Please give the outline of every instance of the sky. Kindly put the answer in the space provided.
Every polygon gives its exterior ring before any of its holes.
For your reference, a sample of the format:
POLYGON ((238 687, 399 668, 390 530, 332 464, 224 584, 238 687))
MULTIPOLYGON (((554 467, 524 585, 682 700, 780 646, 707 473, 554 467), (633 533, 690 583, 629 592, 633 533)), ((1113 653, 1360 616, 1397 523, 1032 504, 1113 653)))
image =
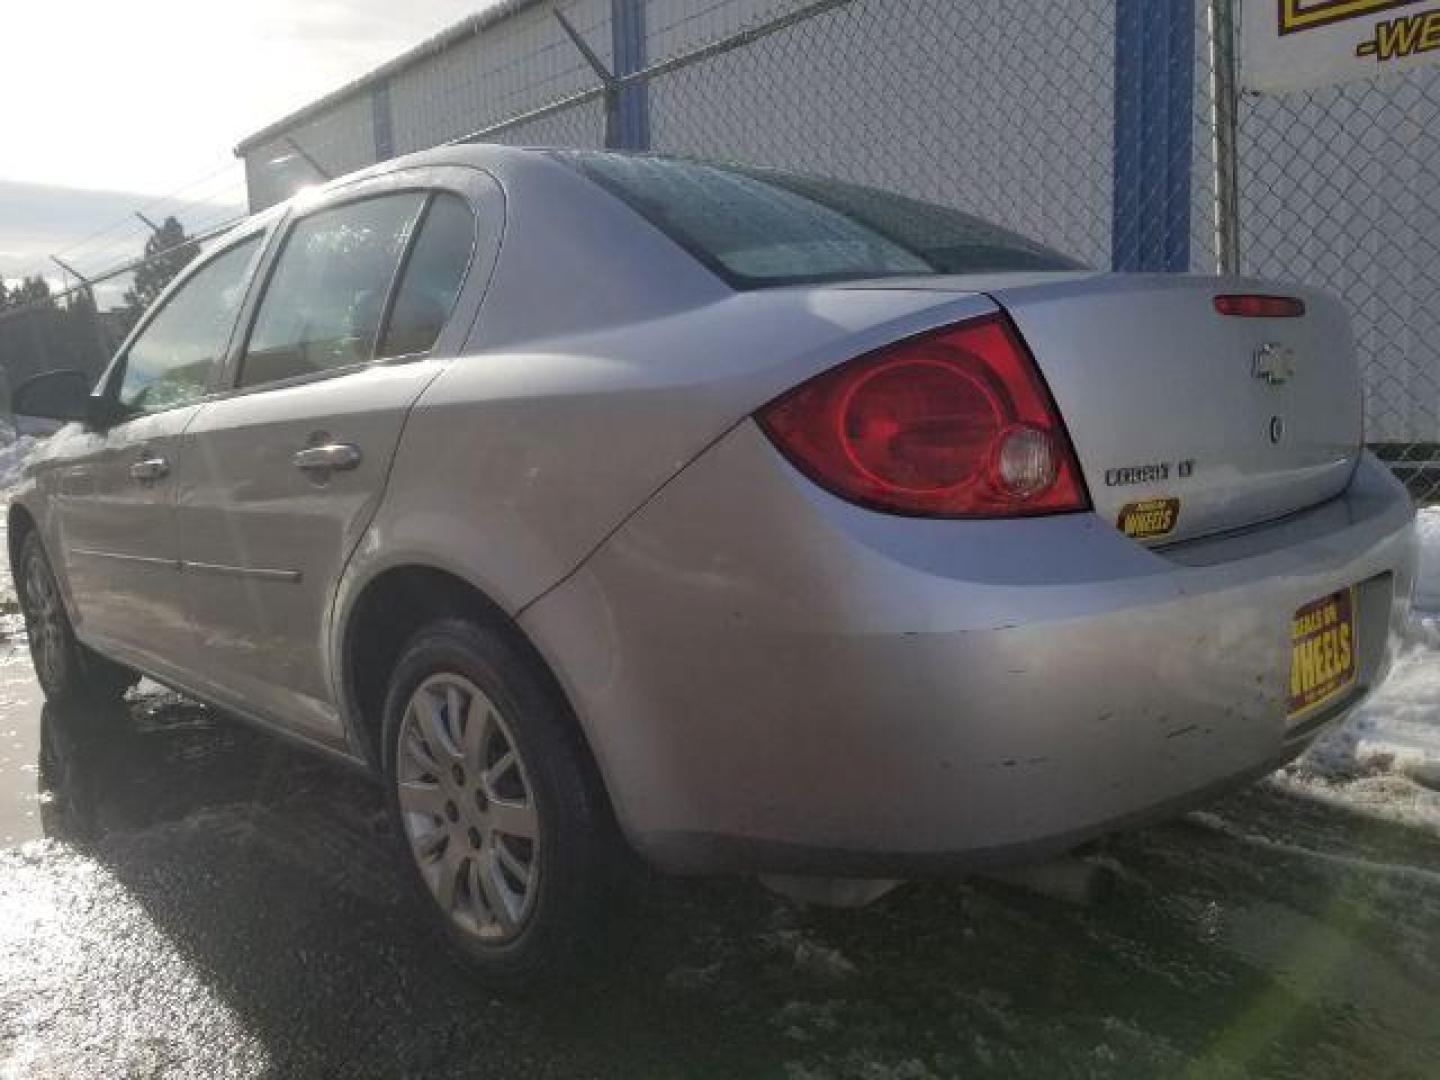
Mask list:
POLYGON ((244 208, 243 171, 232 150, 243 137, 380 64, 494 0, 44 0, 4 5, 5 132, 0 147, 0 279, 39 271, 58 281, 60 274, 46 257, 55 252, 87 274, 136 256, 147 232, 131 211, 147 209, 152 217, 173 211, 186 223, 217 221, 244 208))

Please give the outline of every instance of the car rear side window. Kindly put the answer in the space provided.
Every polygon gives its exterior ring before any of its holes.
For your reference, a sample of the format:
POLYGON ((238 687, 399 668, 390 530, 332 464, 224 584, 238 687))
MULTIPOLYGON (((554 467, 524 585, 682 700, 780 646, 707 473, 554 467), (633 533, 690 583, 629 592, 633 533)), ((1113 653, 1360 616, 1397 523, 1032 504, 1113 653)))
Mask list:
POLYGON ((455 304, 475 246, 475 218, 464 200, 452 194, 437 193, 424 213, 419 232, 408 258, 377 355, 385 359, 426 353, 433 347, 455 304))
POLYGON ((1024 237, 957 210, 873 188, 772 170, 713 164, 671 158, 558 150, 555 155, 620 198, 733 286, 747 288, 895 276, 1081 269, 1081 264, 1024 237))
POLYGON ((247 387, 365 363, 373 359, 386 301, 402 256, 426 198, 422 192, 373 197, 315 212, 296 223, 285 240, 259 308, 242 363, 239 385, 247 387))
POLYGON ((231 335, 261 238, 257 236, 226 250, 198 269, 163 305, 130 346, 125 355, 117 400, 124 411, 135 416, 185 405, 205 395, 231 335))

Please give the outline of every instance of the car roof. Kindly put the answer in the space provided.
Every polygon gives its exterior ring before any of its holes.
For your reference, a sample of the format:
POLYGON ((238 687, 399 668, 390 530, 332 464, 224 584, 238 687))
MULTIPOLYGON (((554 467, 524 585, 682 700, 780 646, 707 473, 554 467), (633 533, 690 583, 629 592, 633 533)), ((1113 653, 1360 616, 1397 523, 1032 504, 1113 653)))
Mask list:
POLYGON ((498 173, 509 173, 523 163, 543 163, 547 161, 549 147, 515 147, 503 144, 481 143, 452 143, 416 151, 355 170, 294 192, 284 200, 247 216, 228 235, 250 230, 284 215, 301 195, 307 200, 325 201, 330 195, 359 182, 401 171, 440 166, 468 166, 498 173))
POLYGON ((546 159, 549 148, 537 147, 518 147, 502 144, 457 142, 429 148, 386 160, 340 176, 317 187, 316 191, 323 194, 361 180, 405 170, 439 166, 466 166, 491 169, 546 159))

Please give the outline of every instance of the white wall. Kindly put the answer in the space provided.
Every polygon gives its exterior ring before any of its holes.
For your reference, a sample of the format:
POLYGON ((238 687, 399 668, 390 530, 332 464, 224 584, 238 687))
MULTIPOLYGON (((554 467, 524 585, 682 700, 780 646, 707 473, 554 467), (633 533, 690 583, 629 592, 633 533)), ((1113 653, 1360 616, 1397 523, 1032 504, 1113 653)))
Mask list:
MULTIPOLYGON (((653 148, 787 166, 890 186, 920 196, 948 200, 1103 266, 1109 260, 1113 6, 1105 0, 1045 0, 1018 6, 1005 0, 857 0, 743 48, 659 79, 649 89, 653 148)), ((595 86, 594 75, 543 4, 527 8, 389 79, 395 153, 431 146, 595 86)), ((651 63, 697 48, 804 6, 803 0, 650 0, 646 7, 647 55, 651 63)), ((373 161, 375 149, 369 92, 299 127, 295 136, 321 162, 353 168, 373 161)), ((504 132, 500 141, 595 146, 603 139, 603 109, 594 103, 504 132)), ((267 204, 310 176, 288 148, 274 140, 247 156, 255 205, 267 204)), ((573 0, 562 8, 606 64, 611 62, 610 0, 573 0)))
MULTIPOLYGON (((595 86, 599 80, 543 3, 523 10, 446 50, 434 59, 411 68, 392 79, 390 91, 396 153, 403 153, 436 145, 595 86)), ((562 9, 607 67, 611 64, 610 0, 573 0, 562 9)), ((596 136, 603 137, 603 123, 596 136)))
MULTIPOLYGON (((371 103, 367 94, 345 100, 317 116, 293 128, 288 134, 331 176, 339 176, 375 162, 375 153, 371 103)), ((257 209, 282 200, 299 188, 322 179, 282 135, 248 152, 245 159, 251 208, 257 209)))
MULTIPOLYGON (((662 77, 650 86, 651 138, 654 149, 763 163, 872 183, 956 205, 1036 237, 1095 265, 1109 265, 1111 226, 1114 8, 1108 0, 1041 0, 1020 5, 1010 0, 915 0, 901 5, 885 0, 857 0, 740 49, 662 77)), ((650 9, 694 9, 696 21, 735 32, 745 20, 782 6, 752 0, 676 0, 650 9)), ((654 33, 663 51, 685 39, 687 21, 674 19, 654 33)))

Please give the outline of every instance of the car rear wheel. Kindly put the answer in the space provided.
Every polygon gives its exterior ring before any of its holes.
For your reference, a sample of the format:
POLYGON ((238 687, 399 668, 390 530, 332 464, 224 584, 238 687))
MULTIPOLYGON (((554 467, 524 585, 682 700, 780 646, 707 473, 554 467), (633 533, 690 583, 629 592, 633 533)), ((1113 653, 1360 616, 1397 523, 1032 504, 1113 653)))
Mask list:
POLYGON ((38 534, 32 531, 25 538, 21 548, 21 565, 17 580, 32 660, 39 683, 47 699, 57 702, 69 702, 84 699, 99 701, 116 701, 139 680, 137 673, 101 656, 77 641, 56 579, 38 534))
POLYGON ((385 774, 393 822, 402 843, 406 871, 451 946, 487 977, 502 985, 525 986, 575 966, 608 932, 628 863, 595 770, 561 694, 540 666, 502 633, 467 621, 447 618, 424 627, 408 641, 392 676, 385 706, 385 774))

